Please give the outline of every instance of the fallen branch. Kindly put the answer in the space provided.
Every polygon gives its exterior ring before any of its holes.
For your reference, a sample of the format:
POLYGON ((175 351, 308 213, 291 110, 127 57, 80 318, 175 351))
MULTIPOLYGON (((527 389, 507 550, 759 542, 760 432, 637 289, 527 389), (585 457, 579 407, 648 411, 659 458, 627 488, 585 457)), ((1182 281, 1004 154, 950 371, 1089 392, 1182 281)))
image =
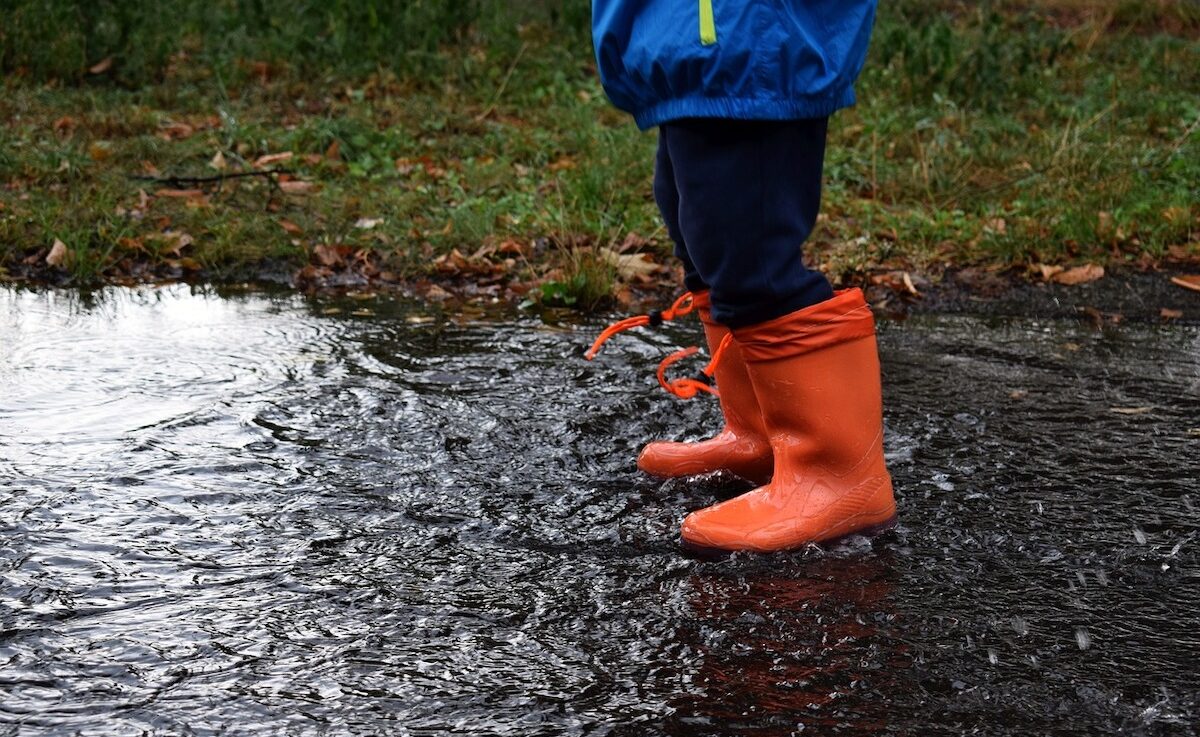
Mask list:
POLYGON ((253 177, 265 177, 277 186, 276 176, 285 174, 289 175, 293 173, 290 169, 272 169, 225 173, 203 176, 168 176, 140 175, 127 175, 129 179, 176 187, 190 185, 220 183, 233 179, 253 177))

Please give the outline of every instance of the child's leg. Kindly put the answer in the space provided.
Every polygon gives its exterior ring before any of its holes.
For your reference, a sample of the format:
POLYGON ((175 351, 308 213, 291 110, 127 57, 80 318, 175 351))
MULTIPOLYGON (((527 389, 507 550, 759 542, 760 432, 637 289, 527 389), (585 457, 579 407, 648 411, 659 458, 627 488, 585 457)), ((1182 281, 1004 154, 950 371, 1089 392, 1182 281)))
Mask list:
POLYGON ((695 280, 710 286, 714 321, 736 328, 766 321, 831 298, 832 288, 822 273, 805 268, 801 248, 814 227, 819 210, 827 118, 789 121, 746 121, 719 119, 687 119, 661 125, 659 163, 655 192, 663 191, 664 213, 676 244, 686 243, 685 267, 695 269, 695 280), (668 213, 672 194, 678 199, 677 220, 673 226, 668 213), (658 181, 669 170, 674 182, 674 190, 658 181))
MULTIPOLYGON (((725 427, 708 439, 695 442, 658 441, 648 444, 639 456, 638 465, 644 472, 661 477, 675 477, 725 471, 756 482, 764 482, 770 479, 773 467, 771 449, 764 430, 757 401, 738 347, 728 346, 715 374, 725 427)), ((714 355, 730 329, 712 321, 708 287, 692 263, 680 225, 680 198, 675 181, 675 174, 664 138, 660 132, 654 184, 654 192, 677 255, 684 264, 686 288, 694 294, 694 304, 703 324, 710 355, 714 355)))
POLYGON ((709 288, 700 277, 688 253, 687 248, 680 226, 680 199, 675 180, 675 175, 663 134, 660 130, 653 186, 653 192, 674 247, 674 253, 684 266, 684 282, 687 289, 694 293, 705 291, 709 288))

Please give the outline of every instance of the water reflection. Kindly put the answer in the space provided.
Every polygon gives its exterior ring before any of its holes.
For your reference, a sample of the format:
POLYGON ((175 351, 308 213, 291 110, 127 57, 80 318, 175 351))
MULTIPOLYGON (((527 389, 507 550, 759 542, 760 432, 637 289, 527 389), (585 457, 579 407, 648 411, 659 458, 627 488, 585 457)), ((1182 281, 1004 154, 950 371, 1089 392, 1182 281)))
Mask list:
POLYGON ((800 562, 789 558, 724 567, 715 565, 689 575, 684 585, 694 618, 690 634, 694 635, 700 665, 691 679, 696 691, 673 703, 672 733, 695 735, 720 734, 791 735, 808 728, 819 734, 835 727, 840 734, 878 734, 885 731, 898 677, 908 666, 907 646, 895 636, 900 627, 891 597, 897 576, 890 552, 873 553, 865 542, 852 551, 833 555, 815 554, 800 562))

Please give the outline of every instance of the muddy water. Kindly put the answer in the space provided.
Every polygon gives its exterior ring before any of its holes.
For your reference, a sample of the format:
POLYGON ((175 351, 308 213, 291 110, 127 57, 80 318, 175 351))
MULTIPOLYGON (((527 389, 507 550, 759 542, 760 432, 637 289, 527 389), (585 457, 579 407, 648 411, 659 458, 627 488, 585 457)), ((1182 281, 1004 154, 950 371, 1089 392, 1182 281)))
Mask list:
POLYGON ((887 537, 783 555, 697 562, 681 554, 675 538, 682 514, 739 490, 729 479, 659 483, 638 475, 632 459, 646 438, 696 436, 718 416, 714 402, 680 403, 654 388, 650 367, 668 348, 695 340, 694 327, 622 337, 594 364, 578 358, 597 324, 550 326, 530 316, 459 324, 392 302, 315 302, 293 297, 218 297, 177 288, 97 295, 0 293, 0 734, 790 735, 802 734, 1194 734, 1200 727, 1200 329, 1129 324, 1101 333, 1079 322, 953 316, 880 323, 889 452, 903 524, 887 537))

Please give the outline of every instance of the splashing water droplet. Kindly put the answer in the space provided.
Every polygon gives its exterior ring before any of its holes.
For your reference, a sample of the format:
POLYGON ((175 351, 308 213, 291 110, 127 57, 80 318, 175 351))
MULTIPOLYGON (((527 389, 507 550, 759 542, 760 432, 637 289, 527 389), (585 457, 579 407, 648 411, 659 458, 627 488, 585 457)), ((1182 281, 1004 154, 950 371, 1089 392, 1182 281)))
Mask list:
POLYGON ((1076 641, 1080 650, 1088 650, 1091 645, 1091 638, 1086 628, 1078 627, 1075 631, 1075 635, 1076 641))

